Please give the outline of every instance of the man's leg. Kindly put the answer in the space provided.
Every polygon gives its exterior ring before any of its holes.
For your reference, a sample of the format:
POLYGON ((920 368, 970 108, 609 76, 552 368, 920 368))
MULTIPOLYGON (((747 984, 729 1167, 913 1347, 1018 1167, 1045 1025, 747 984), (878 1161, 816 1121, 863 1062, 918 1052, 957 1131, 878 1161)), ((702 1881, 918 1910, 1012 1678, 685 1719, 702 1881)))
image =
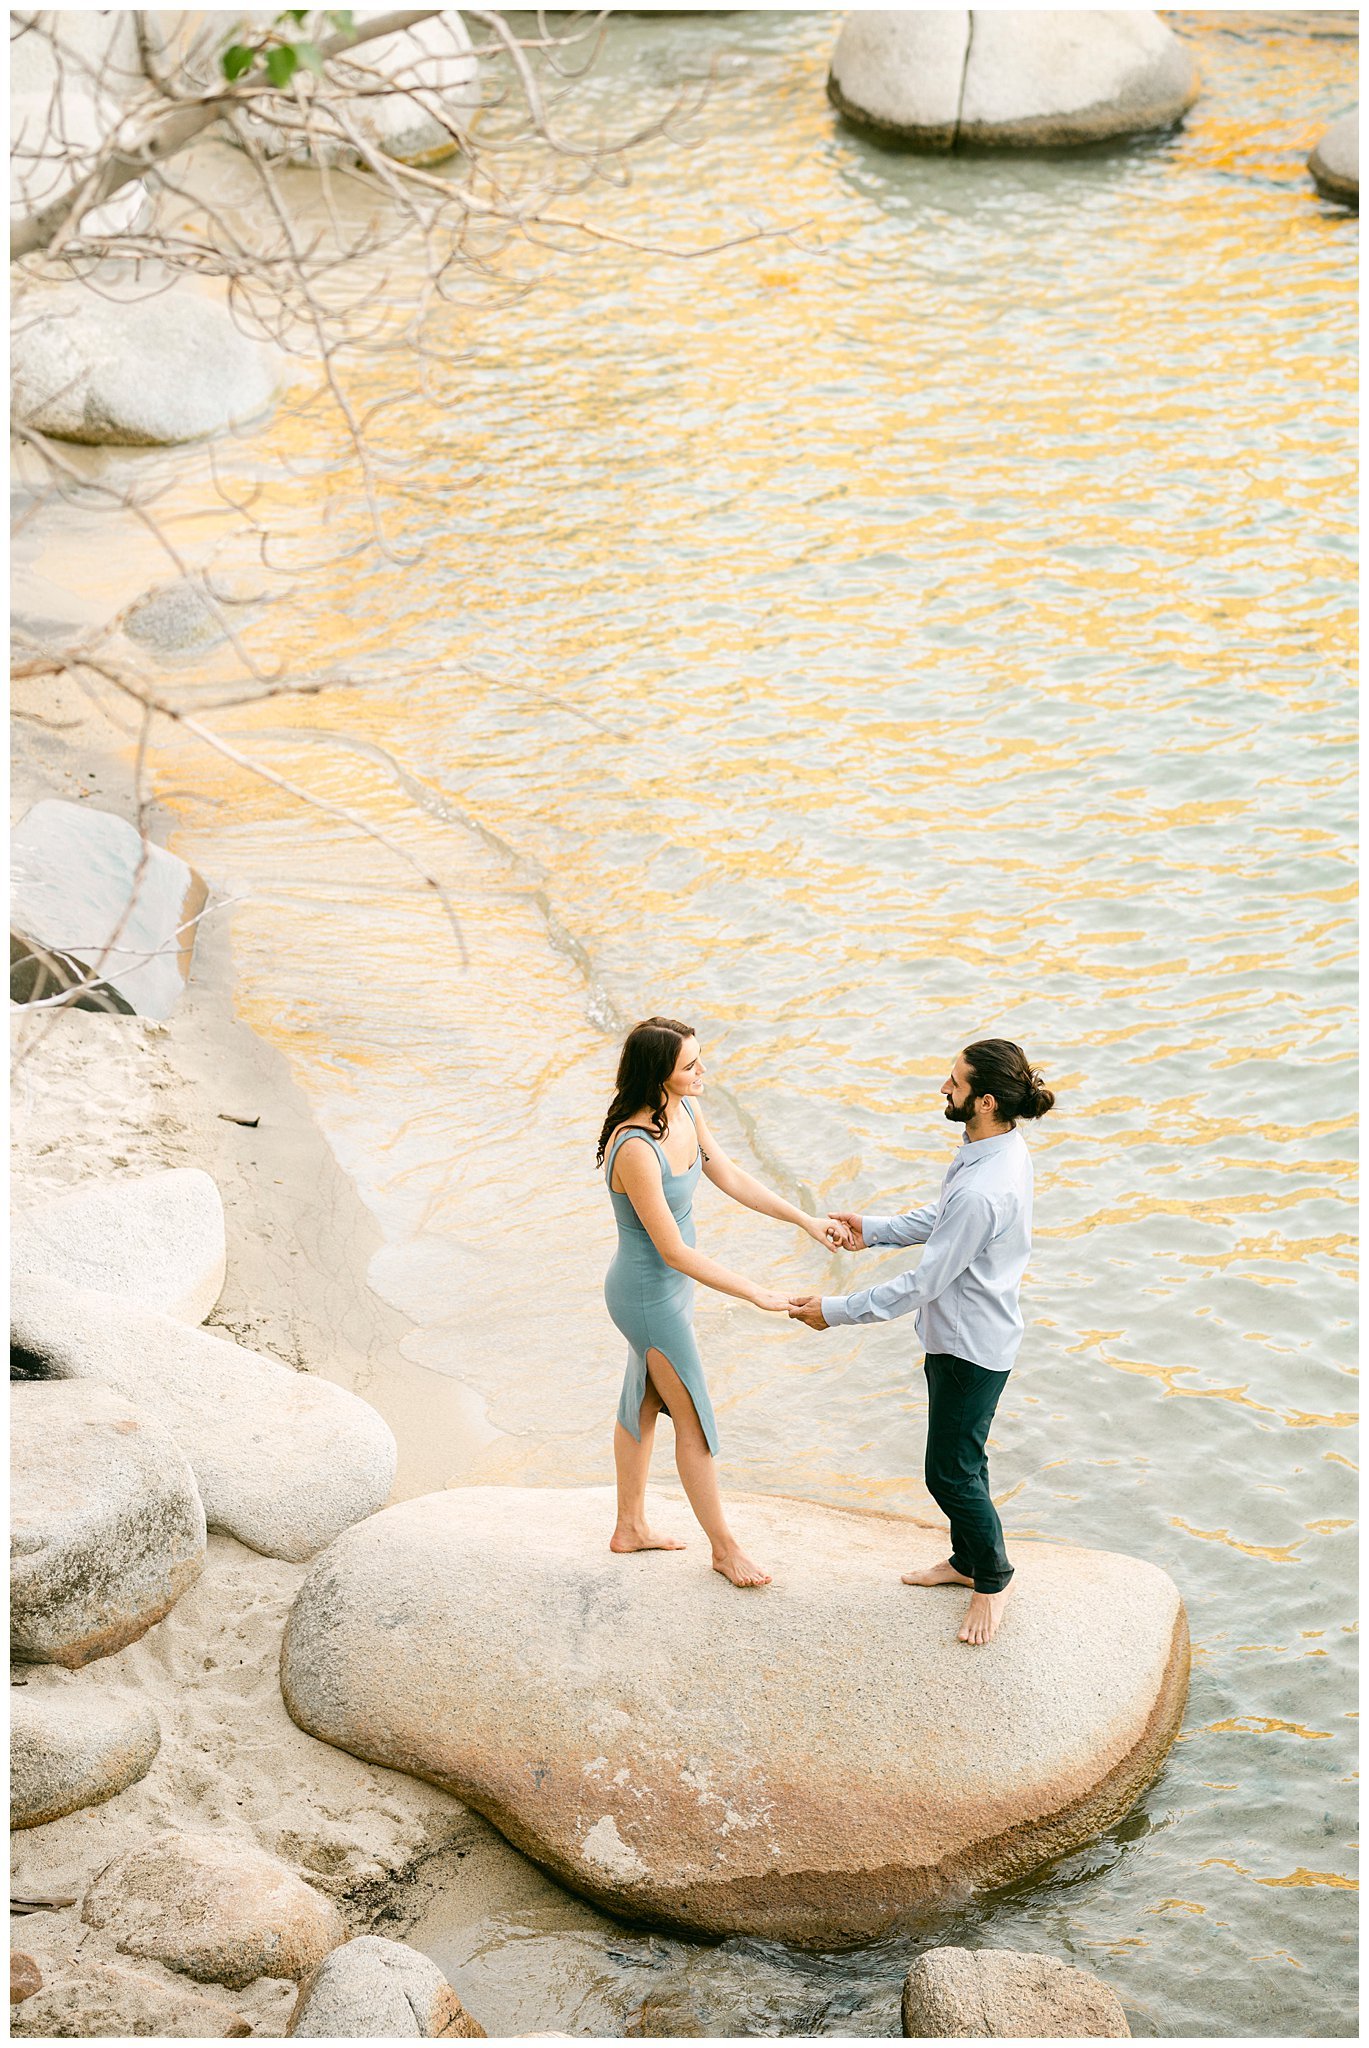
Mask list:
POLYGON ((1013 1573, 1003 1543, 1002 1527, 988 1487, 987 1438, 995 1409, 1008 1376, 948 1355, 928 1357, 929 1425, 926 1470, 929 1489, 951 1522, 952 1546, 947 1575, 974 1586, 974 1594, 960 1639, 978 1646, 992 1639, 1013 1573))

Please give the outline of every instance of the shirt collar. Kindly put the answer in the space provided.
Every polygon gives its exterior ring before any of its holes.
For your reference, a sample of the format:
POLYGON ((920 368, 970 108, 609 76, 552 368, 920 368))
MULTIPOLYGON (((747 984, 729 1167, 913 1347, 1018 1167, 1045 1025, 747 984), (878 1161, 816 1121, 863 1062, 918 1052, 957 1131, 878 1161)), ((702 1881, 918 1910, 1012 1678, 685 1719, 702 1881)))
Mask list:
POLYGON ((961 1148, 956 1157, 963 1162, 970 1156, 988 1155, 1004 1148, 1015 1139, 1020 1138, 1020 1133, 1015 1129, 978 1140, 971 1140, 967 1135, 963 1135, 961 1148))

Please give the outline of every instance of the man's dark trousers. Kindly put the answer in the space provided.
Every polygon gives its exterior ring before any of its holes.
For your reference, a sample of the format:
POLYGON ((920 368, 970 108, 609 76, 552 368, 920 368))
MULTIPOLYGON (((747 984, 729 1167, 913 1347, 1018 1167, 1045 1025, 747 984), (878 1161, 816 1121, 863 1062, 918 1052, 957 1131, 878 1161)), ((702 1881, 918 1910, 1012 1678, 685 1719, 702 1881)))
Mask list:
POLYGON ((925 1364, 929 1401, 925 1475, 929 1491, 950 1522, 952 1545, 950 1561, 954 1569, 973 1580, 977 1593, 1001 1592, 1014 1575, 1003 1545, 1002 1525, 989 1493, 986 1444, 991 1422, 1009 1372, 990 1370, 949 1354, 927 1354, 925 1364))

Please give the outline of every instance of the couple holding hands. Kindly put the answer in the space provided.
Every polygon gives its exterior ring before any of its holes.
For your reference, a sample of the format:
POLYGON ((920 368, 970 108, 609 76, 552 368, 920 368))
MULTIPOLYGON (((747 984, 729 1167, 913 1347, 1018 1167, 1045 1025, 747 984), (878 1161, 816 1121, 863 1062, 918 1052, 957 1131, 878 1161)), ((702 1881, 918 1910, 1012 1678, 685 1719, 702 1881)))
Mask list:
POLYGON ((907 1585, 965 1585, 972 1595, 958 1639, 979 1646, 993 1639, 1013 1574, 988 1486, 986 1442, 993 1414, 1022 1339, 1019 1290, 1031 1243, 1033 1166, 1016 1122, 1045 1115, 1055 1100, 1016 1044, 1000 1039, 981 1040, 961 1051, 941 1089, 947 1119, 963 1127, 963 1138, 934 1200, 906 1214, 808 1216, 732 1163, 709 1132, 701 1107, 703 1067, 696 1035, 684 1022, 652 1016, 627 1034, 599 1146, 618 1229, 618 1246, 605 1282, 605 1304, 630 1349, 614 1434, 618 1505, 611 1549, 618 1553, 685 1547, 650 1530, 645 1517, 645 1489, 657 1418, 664 1409, 674 1423, 677 1471, 690 1504, 711 1544, 713 1568, 738 1587, 764 1587, 770 1577, 744 1554, 727 1524, 716 1474, 717 1432, 691 1319, 695 1281, 773 1313, 785 1312, 811 1329, 877 1323, 915 1311, 929 1390, 926 1484, 951 1525, 951 1553, 945 1563, 903 1576, 907 1585), (846 1296, 788 1296, 755 1285, 697 1250, 691 1202, 702 1171, 723 1193, 758 1213, 795 1224, 829 1250, 925 1246, 917 1268, 846 1296))

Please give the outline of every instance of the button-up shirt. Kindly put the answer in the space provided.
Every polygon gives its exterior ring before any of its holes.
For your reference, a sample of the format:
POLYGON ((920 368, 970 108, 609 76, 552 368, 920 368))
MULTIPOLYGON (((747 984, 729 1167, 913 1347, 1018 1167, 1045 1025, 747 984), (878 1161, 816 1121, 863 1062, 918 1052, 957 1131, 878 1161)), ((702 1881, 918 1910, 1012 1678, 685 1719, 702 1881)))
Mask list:
POLYGON ((918 1267, 844 1297, 823 1297, 822 1314, 828 1326, 866 1325, 913 1313, 926 1352, 950 1354, 992 1370, 1005 1371, 1013 1366, 1023 1333, 1018 1291, 1031 1246, 1033 1171, 1029 1151, 1017 1129, 974 1141, 965 1136, 946 1172, 937 1199, 919 1209, 892 1217, 862 1216, 862 1233, 866 1246, 897 1247, 926 1244, 918 1267))

